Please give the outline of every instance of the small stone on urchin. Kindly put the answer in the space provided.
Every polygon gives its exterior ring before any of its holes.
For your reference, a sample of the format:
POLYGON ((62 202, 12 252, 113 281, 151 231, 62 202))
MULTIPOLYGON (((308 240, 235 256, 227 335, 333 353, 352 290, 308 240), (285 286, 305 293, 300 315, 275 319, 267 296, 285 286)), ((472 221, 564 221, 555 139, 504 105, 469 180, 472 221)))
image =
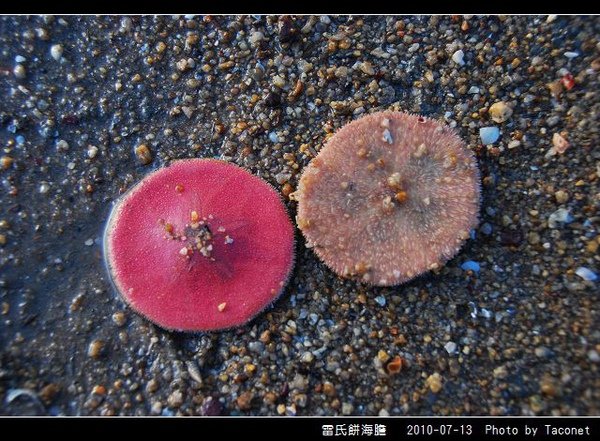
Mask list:
POLYGON ((478 223, 480 191, 479 173, 474 155, 451 128, 430 119, 399 112, 379 112, 359 119, 345 126, 329 139, 317 156, 304 170, 294 197, 298 202, 297 224, 316 254, 337 274, 377 285, 393 285, 405 282, 427 271, 437 269, 457 253, 468 234, 478 223))
POLYGON ((282 291, 292 270, 294 259, 294 229, 278 193, 264 181, 239 167, 222 161, 197 159, 178 161, 147 176, 119 200, 111 213, 105 235, 105 255, 112 279, 121 296, 132 308, 163 328, 190 331, 219 330, 243 325, 274 301, 282 291))

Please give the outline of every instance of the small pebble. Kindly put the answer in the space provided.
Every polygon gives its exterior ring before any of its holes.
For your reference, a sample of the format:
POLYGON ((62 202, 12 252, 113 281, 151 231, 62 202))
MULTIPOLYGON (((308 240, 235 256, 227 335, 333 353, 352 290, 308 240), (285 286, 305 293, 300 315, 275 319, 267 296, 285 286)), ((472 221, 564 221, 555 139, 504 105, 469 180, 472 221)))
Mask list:
POLYGON ((570 213, 570 209, 560 208, 554 212, 550 215, 548 220, 548 224, 550 228, 557 228, 559 223, 568 224, 574 220, 570 213))
POLYGON ((277 75, 273 77, 273 85, 274 85, 279 88, 284 88, 286 83, 285 79, 279 75, 277 75))
POLYGON ((251 407, 251 402, 253 398, 253 393, 249 391, 245 391, 247 392, 244 392, 238 397, 236 401, 238 406, 240 410, 249 410, 251 407))
POLYGON ((557 202, 561 204, 566 203, 569 199, 569 194, 566 192, 562 190, 559 190, 555 192, 555 198, 557 202))
POLYGON ((137 157, 139 162, 144 165, 149 165, 152 161, 152 154, 150 150, 147 145, 143 144, 141 144, 135 148, 135 153, 137 157))
POLYGON ((47 403, 51 401, 57 394, 60 390, 60 388, 57 384, 51 383, 42 388, 42 389, 39 394, 40 398, 45 402, 47 403))
POLYGON ((493 370, 493 376, 496 378, 503 379, 507 377, 508 376, 508 372, 505 366, 499 366, 493 370))
POLYGON ((94 240, 92 239, 88 239, 85 241, 85 245, 88 246, 92 246, 94 244, 94 240))
POLYGON ((587 355, 589 360, 594 363, 600 363, 600 354, 595 350, 590 350, 587 355))
POLYGON ((542 346, 535 348, 535 355, 540 358, 548 358, 552 356, 552 351, 546 347, 542 346))
POLYGON ((26 76, 26 71, 25 67, 21 64, 17 64, 14 68, 13 72, 16 78, 20 79, 24 79, 26 76))
POLYGON ((58 151, 66 151, 69 149, 69 145, 66 141, 61 139, 57 142, 56 147, 58 151))
POLYGON ((583 280, 588 281, 595 281, 598 279, 598 275, 596 273, 589 269, 585 267, 578 267, 575 272, 575 274, 582 278, 583 280))
POLYGON ((535 231, 533 232, 528 233, 528 241, 531 245, 535 245, 539 243, 541 239, 539 234, 535 231))
POLYGON ((95 340, 90 343, 90 344, 88 348, 88 355, 90 358, 97 359, 102 355, 105 344, 102 340, 95 340))
POLYGON ((354 407, 353 404, 345 402, 343 403, 342 404, 342 414, 348 416, 348 415, 352 415, 354 411, 354 407))
POLYGON ((372 64, 369 62, 362 62, 360 65, 360 70, 364 73, 368 75, 374 75, 375 71, 373 68, 372 64))
POLYGON ((162 412, 162 403, 158 401, 155 401, 152 405, 150 411, 151 414, 154 415, 160 415, 162 412))
POLYGON ((303 353, 301 357, 301 361, 304 363, 311 363, 314 359, 314 355, 309 351, 307 351, 303 353))
POLYGON ((560 154, 564 153, 569 146, 570 145, 568 141, 560 134, 558 133, 554 133, 553 135, 552 142, 555 153, 556 152, 560 154))
POLYGON ((556 115, 554 115, 547 118, 546 123, 549 127, 552 127, 557 125, 560 121, 560 116, 556 115))
POLYGON ((454 354, 457 348, 457 344, 451 341, 448 341, 444 346, 445 350, 449 353, 447 354, 454 354))
POLYGON ((63 52, 63 46, 59 44, 56 44, 51 46, 50 52, 52 57, 53 58, 57 61, 58 61, 62 58, 63 52))
POLYGON ((436 372, 428 377, 426 380, 426 384, 433 393, 439 393, 442 388, 442 378, 440 374, 436 372))
POLYGON ((349 71, 347 67, 345 66, 340 66, 336 68, 335 72, 335 76, 338 78, 343 78, 347 77, 349 71))
POLYGON ((465 262, 461 265, 461 269, 465 271, 469 271, 479 272, 480 270, 480 264, 474 261, 470 260, 465 262))
POLYGON ((0 159, 0 165, 2 168, 3 169, 9 169, 12 165, 14 161, 12 157, 6 156, 2 156, 0 159))
POLYGON ((124 17, 121 19, 120 26, 120 31, 124 33, 129 31, 130 30, 131 30, 133 23, 131 18, 129 17, 124 17))
POLYGON ((481 140, 484 145, 490 145, 497 141, 500 135, 500 130, 496 127, 484 127, 480 129, 480 136, 481 140))
POLYGON ((489 113, 493 121, 500 123, 504 122, 512 116, 513 110, 504 102, 500 101, 493 104, 489 109, 489 113))
POLYGON ((92 159, 95 158, 98 152, 98 148, 94 146, 89 146, 87 152, 87 154, 88 158, 92 159))
POLYGON ((386 301, 385 297, 381 296, 378 296, 374 299, 377 304, 383 307, 384 306, 386 305, 386 301))
POLYGON ((256 44, 265 39, 264 35, 262 32, 258 31, 255 31, 250 34, 249 41, 253 46, 257 46, 258 45, 256 44))
POLYGON ((462 50, 458 50, 453 53, 452 58, 453 61, 461 66, 465 65, 464 58, 464 53, 462 50))
POLYGON ((120 327, 124 325, 126 322, 126 316, 124 312, 120 311, 117 311, 119 312, 115 312, 112 316, 112 319, 115 324, 120 327))
POLYGON ((167 399, 167 403, 169 407, 174 408, 179 408, 183 403, 183 395, 181 391, 179 390, 175 390, 167 399))

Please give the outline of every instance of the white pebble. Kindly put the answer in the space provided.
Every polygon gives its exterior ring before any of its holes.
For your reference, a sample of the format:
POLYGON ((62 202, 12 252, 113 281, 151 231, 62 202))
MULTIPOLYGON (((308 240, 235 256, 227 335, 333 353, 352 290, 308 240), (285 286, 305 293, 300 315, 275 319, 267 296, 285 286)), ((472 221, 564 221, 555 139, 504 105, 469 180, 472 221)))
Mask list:
POLYGON ((249 42, 253 45, 255 45, 259 42, 263 40, 264 40, 264 35, 263 33, 259 31, 254 31, 256 32, 252 32, 249 38, 249 42))
POLYGON ((49 184, 44 182, 40 184, 39 191, 42 194, 44 194, 48 192, 50 188, 49 184))
POLYGON ((87 154, 88 158, 92 159, 95 158, 98 152, 98 148, 90 145, 91 146, 88 146, 87 154))
POLYGON ((88 246, 92 246, 94 244, 94 240, 93 239, 89 239, 85 241, 85 245, 88 246))
POLYGON ((457 347, 456 343, 455 343, 451 341, 449 342, 447 342, 444 346, 445 350, 450 354, 452 354, 456 351, 457 347))
POLYGON ((270 141, 274 143, 280 142, 279 141, 277 134, 274 132, 270 132, 268 136, 270 141))
POLYGON ((484 145, 488 145, 492 144, 497 141, 500 135, 500 130, 496 127, 484 127, 480 129, 480 136, 481 140, 484 145))
POLYGON ((595 281, 598 279, 598 275, 589 269, 585 267, 580 267, 576 269, 575 274, 576 274, 580 277, 586 281, 595 281))
POLYGON ((21 63, 26 61, 26 58, 20 55, 17 55, 15 58, 15 62, 17 63, 21 63))
POLYGON ((64 140, 59 140, 56 145, 57 150, 60 151, 65 151, 69 149, 69 144, 64 140))
POLYGON ((573 218, 570 213, 570 209, 560 208, 554 212, 549 216, 548 223, 549 228, 556 228, 558 225, 558 223, 565 223, 567 224, 573 221, 573 218))
POLYGON ((53 58, 58 61, 59 60, 61 59, 63 53, 63 49, 62 45, 58 44, 56 44, 52 46, 50 51, 52 58, 53 58))
POLYGON ((314 360, 314 356, 311 352, 307 351, 303 353, 301 357, 301 361, 304 363, 310 363, 314 360))
POLYGON ((389 130, 387 129, 386 129, 383 131, 383 135, 382 139, 385 143, 386 142, 391 145, 392 143, 393 145, 393 139, 391 134, 389 130))
POLYGON ((570 52, 564 52, 564 56, 570 59, 574 58, 579 56, 579 53, 575 52, 568 51, 570 52))
POLYGON ((464 53, 462 50, 458 50, 452 55, 452 59, 453 61, 461 66, 465 65, 464 58, 464 53))
POLYGON ((133 23, 132 22, 131 18, 127 17, 123 17, 121 20, 120 25, 120 31, 123 32, 128 32, 131 28, 133 23))

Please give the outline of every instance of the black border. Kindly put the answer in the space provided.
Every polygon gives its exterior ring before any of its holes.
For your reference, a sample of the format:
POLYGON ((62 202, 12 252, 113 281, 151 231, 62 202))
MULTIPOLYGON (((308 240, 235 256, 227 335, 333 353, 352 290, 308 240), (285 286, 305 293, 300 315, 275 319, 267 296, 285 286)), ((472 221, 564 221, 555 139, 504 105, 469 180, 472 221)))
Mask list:
POLYGON ((447 1, 383 1, 373 2, 363 0, 329 1, 295 1, 267 0, 255 2, 224 1, 220 2, 183 1, 177 2, 129 0, 119 2, 106 0, 101 2, 75 0, 60 2, 42 2, 31 0, 5 1, 0 3, 0 13, 5 14, 136 14, 278 14, 377 14, 386 15, 405 14, 409 15, 422 14, 564 14, 584 15, 600 13, 600 3, 589 0, 577 0, 546 2, 526 0, 503 0, 499 2, 469 0, 447 1))
POLYGON ((81 439, 93 434, 101 438, 105 436, 109 439, 120 434, 135 435, 136 440, 148 435, 155 439, 191 436, 209 439, 216 436, 222 439, 257 439, 264 441, 271 439, 279 441, 288 437, 310 440, 338 440, 359 439, 392 440, 410 439, 419 440, 471 440, 530 439, 563 440, 568 439, 587 440, 596 439, 600 433, 600 417, 413 417, 197 417, 43 417, 39 418, 19 417, 0 418, 3 434, 13 433, 24 439, 35 436, 43 435, 44 439, 81 439), (385 425, 386 436, 365 435, 351 436, 323 436, 323 425, 338 426, 352 424, 385 425), (545 428, 547 424, 553 427, 570 427, 581 428, 584 433, 577 436, 548 435, 545 428), (518 430, 518 434, 493 435, 485 426, 495 426, 498 430, 509 427, 518 430), (422 435, 409 435, 409 428, 412 424, 427 432, 422 435), (538 428, 535 436, 525 434, 525 426, 538 428), (444 434, 440 432, 445 425, 444 434))

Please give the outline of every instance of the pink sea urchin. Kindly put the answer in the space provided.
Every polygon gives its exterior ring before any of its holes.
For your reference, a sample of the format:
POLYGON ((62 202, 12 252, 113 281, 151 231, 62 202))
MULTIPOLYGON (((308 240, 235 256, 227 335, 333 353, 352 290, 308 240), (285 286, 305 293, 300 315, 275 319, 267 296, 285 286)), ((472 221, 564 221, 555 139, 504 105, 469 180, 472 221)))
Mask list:
POLYGON ((132 308, 163 328, 187 331, 217 330, 243 325, 276 299, 288 280, 294 262, 294 229, 279 195, 266 182, 237 166, 221 161, 207 159, 180 160, 147 176, 120 199, 112 210, 105 234, 105 252, 107 264, 115 286, 124 299, 132 308))
POLYGON ((475 157, 452 129, 431 119, 399 112, 386 111, 368 115, 350 123, 338 131, 304 170, 294 197, 298 202, 297 224, 316 254, 337 274, 381 286, 395 285, 409 280, 426 271, 438 268, 456 254, 478 221, 480 193, 480 179, 475 157))

